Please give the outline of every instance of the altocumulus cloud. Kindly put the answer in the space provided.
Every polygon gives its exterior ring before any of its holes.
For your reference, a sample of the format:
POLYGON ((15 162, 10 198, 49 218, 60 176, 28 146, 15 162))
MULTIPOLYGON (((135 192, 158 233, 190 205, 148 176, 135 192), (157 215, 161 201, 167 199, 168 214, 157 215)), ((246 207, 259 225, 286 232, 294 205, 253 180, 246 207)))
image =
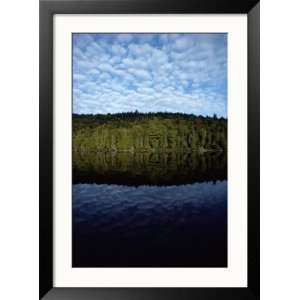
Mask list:
POLYGON ((133 111, 146 112, 180 112, 198 115, 215 115, 227 117, 227 34, 210 34, 90 34, 82 33, 73 35, 73 112, 81 114, 112 113, 133 111))

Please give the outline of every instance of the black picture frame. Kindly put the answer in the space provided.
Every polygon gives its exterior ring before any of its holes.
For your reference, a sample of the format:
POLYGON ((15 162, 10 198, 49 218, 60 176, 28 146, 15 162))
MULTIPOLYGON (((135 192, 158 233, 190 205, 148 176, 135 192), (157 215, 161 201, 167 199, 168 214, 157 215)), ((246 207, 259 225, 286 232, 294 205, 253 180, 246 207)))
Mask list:
POLYGON ((62 1, 40 0, 40 39, 39 43, 40 57, 40 78, 39 82, 40 96, 39 116, 40 120, 40 201, 39 205, 40 223, 39 239, 40 243, 39 256, 40 274, 40 299, 83 299, 87 300, 98 299, 108 300, 113 299, 135 300, 139 299, 174 300, 185 300, 201 299, 205 300, 224 299, 259 299, 260 291, 260 226, 259 220, 260 210, 260 122, 259 117, 260 83, 259 69, 260 61, 259 51, 260 47, 260 15, 259 0, 246 0, 242 1, 234 0, 188 0, 184 1, 174 0, 144 0, 140 1, 132 0, 96 0, 90 1, 70 0, 62 1), (201 14, 247 14, 248 18, 248 287, 244 288, 124 288, 53 288, 53 141, 53 18, 54 14, 114 14, 201 14))

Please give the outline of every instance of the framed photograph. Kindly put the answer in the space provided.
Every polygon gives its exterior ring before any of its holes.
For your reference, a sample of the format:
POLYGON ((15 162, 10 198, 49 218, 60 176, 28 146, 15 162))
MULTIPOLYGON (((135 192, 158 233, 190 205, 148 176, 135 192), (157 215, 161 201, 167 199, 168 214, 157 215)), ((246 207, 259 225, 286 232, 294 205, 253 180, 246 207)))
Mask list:
POLYGON ((131 299, 259 299, 259 72, 259 1, 152 1, 40 1, 40 299, 131 299))

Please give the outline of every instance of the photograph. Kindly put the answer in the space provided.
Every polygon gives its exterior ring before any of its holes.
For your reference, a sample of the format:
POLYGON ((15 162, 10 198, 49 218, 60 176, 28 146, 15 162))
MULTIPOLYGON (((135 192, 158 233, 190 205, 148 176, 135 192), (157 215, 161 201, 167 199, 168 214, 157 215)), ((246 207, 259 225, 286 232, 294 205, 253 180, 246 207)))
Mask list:
POLYGON ((228 268, 228 199, 227 164, 228 150, 227 133, 228 111, 227 107, 228 89, 228 33, 131 33, 104 33, 72 32, 72 268, 228 268))

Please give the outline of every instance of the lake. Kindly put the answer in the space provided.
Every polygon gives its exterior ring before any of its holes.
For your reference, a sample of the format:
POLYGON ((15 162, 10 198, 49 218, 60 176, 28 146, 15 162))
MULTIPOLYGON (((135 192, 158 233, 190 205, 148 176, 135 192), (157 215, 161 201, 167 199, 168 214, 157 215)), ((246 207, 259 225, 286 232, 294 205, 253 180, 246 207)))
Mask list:
POLYGON ((73 267, 227 267, 227 173, 226 154, 222 153, 196 154, 145 154, 110 154, 101 155, 95 154, 78 161, 73 171, 73 267))

